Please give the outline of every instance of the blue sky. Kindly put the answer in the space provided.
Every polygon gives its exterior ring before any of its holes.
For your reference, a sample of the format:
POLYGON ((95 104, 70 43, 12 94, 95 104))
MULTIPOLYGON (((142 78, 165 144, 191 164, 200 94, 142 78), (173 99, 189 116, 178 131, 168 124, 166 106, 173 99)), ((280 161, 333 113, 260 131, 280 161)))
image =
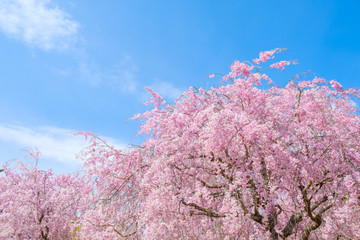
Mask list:
POLYGON ((279 47, 289 49, 278 56, 278 60, 296 60, 301 64, 288 67, 286 71, 272 75, 273 81, 283 84, 294 74, 309 70, 329 80, 336 79, 346 87, 360 87, 360 34, 359 1, 303 1, 212 1, 136 1, 110 0, 106 1, 70 0, 0 0, 0 6, 0 163, 24 158, 27 150, 37 147, 42 153, 39 167, 52 168, 57 172, 72 172, 80 167, 80 162, 73 156, 87 144, 81 137, 72 136, 71 131, 91 131, 110 140, 119 147, 126 147, 129 143, 141 143, 141 138, 136 137, 139 122, 124 123, 135 114, 146 110, 142 104, 150 96, 142 86, 149 86, 169 101, 173 101, 190 86, 203 87, 218 83, 220 79, 204 79, 203 77, 213 72, 228 73, 230 64, 235 60, 250 60, 256 58, 259 52, 279 47))

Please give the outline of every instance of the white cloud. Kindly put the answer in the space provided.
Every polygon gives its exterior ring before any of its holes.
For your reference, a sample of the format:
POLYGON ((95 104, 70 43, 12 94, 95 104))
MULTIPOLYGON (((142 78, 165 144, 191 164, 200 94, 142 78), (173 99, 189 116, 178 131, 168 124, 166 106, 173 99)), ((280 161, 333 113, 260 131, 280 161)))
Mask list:
MULTIPOLYGON (((40 152, 42 158, 48 158, 63 163, 72 164, 76 164, 80 163, 80 160, 76 158, 76 154, 86 147, 88 143, 82 136, 76 136, 72 135, 77 131, 55 127, 47 126, 32 128, 16 125, 0 125, 0 141, 14 144, 22 148, 37 148, 40 152)), ((121 143, 117 140, 105 137, 101 137, 108 141, 111 144, 120 148, 125 149, 125 145, 121 143)))
POLYGON ((75 40, 75 36, 80 25, 75 21, 71 20, 69 14, 59 9, 58 7, 51 3, 51 0, 0 0, 0 29, 7 35, 14 38, 19 39, 32 46, 35 46, 45 50, 58 49, 63 49, 69 46, 70 43, 75 40))

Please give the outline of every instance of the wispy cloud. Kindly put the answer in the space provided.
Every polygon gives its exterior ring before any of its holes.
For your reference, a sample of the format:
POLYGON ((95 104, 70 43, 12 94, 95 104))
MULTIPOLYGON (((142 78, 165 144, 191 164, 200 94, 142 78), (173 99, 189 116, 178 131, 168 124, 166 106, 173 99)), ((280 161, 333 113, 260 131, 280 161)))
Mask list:
POLYGON ((181 95, 184 91, 183 89, 176 87, 170 82, 160 81, 156 80, 153 84, 150 85, 150 88, 156 92, 162 97, 164 98, 172 101, 177 99, 177 98, 181 96, 181 95))
POLYGON ((85 81, 89 82, 93 86, 105 85, 113 90, 122 92, 123 93, 128 93, 132 94, 136 93, 138 89, 137 76, 137 66, 129 55, 125 55, 119 60, 121 61, 110 69, 101 69, 95 61, 91 61, 88 57, 82 57, 78 59, 80 78, 85 81))
MULTIPOLYGON (((62 128, 47 126, 37 127, 31 128, 18 125, 0 125, 0 141, 5 142, 9 142, 15 144, 21 148, 36 148, 40 151, 43 158, 48 158, 62 163, 73 164, 77 164, 81 162, 75 157, 81 150, 85 148, 88 144, 82 136, 74 136, 73 133, 77 131, 62 128)), ((112 144, 125 150, 126 146, 119 141, 111 138, 102 137, 112 144)))
POLYGON ((35 46, 45 50, 58 49, 63 49, 68 47, 75 39, 80 24, 71 19, 70 15, 57 7, 49 0, 0 0, 0 29, 7 35, 14 38, 19 39, 32 46, 35 46))
POLYGON ((136 77, 137 67, 133 62, 132 58, 128 55, 125 55, 122 59, 120 63, 121 64, 116 65, 112 71, 107 75, 107 84, 114 89, 118 89, 124 92, 133 93, 137 92, 137 82, 136 77))
POLYGON ((143 102, 147 101, 149 98, 148 92, 142 87, 146 85, 156 92, 167 101, 174 101, 186 90, 176 86, 172 83, 154 78, 150 83, 146 84, 138 80, 138 68, 131 56, 125 55, 111 68, 105 69, 100 67, 96 62, 91 60, 86 54, 79 54, 77 59, 78 63, 80 78, 81 80, 90 83, 93 87, 101 86, 105 86, 115 91, 132 95, 136 95, 137 99, 143 102))
POLYGON ((94 61, 90 61, 87 59, 85 60, 78 60, 78 66, 79 76, 81 80, 86 82, 93 86, 97 86, 101 84, 103 81, 104 77, 103 72, 99 70, 98 66, 94 61))

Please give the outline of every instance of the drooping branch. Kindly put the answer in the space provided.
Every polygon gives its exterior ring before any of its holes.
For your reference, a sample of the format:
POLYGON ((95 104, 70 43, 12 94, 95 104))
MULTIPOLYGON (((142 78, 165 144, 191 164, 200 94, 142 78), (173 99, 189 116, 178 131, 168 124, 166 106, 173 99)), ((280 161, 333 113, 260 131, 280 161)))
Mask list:
POLYGON ((194 203, 186 203, 182 198, 181 202, 183 205, 188 206, 194 207, 197 210, 201 212, 198 212, 190 211, 190 215, 205 215, 211 217, 219 218, 226 217, 226 215, 224 214, 219 214, 207 208, 202 207, 194 203))
POLYGON ((322 198, 318 201, 311 207, 311 211, 313 211, 317 209, 321 204, 325 202, 329 199, 328 196, 324 195, 326 196, 322 196, 324 197, 322 198))
POLYGON ((196 179, 199 180, 203 185, 204 186, 208 188, 216 189, 223 188, 226 186, 224 185, 211 185, 207 183, 199 178, 196 179))
POLYGON ((113 227, 114 232, 115 232, 123 238, 128 238, 136 234, 138 232, 136 230, 128 234, 123 234, 119 231, 117 230, 113 227))

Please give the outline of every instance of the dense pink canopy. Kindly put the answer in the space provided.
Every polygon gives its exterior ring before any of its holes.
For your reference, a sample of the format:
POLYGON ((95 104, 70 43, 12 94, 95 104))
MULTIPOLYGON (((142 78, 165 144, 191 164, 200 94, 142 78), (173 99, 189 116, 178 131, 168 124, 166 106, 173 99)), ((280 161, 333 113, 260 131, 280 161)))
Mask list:
MULTIPOLYGON (((148 135, 148 139, 140 146, 125 152, 117 150, 96 137, 92 138, 92 145, 83 153, 88 172, 96 179, 99 199, 87 219, 92 224, 84 224, 87 234, 117 238, 123 237, 147 239, 331 239, 339 238, 350 239, 360 239, 360 185, 360 118, 351 96, 359 97, 359 91, 352 89, 345 90, 337 81, 327 81, 318 77, 307 80, 292 79, 284 88, 272 86, 270 78, 263 73, 259 65, 273 58, 273 54, 285 49, 277 49, 262 53, 253 63, 235 61, 231 66, 231 72, 223 77, 224 82, 222 86, 209 90, 189 88, 173 105, 165 103, 159 95, 149 88, 155 108, 134 117, 144 119, 140 132, 148 135), (271 87, 259 87, 264 79, 271 87)), ((268 67, 282 69, 295 61, 281 61, 268 67)))
POLYGON ((11 168, 5 165, 0 181, 0 239, 70 239, 76 236, 79 226, 77 222, 81 215, 85 210, 87 201, 89 197, 92 187, 85 178, 78 175, 63 175, 65 174, 56 175, 50 170, 47 171, 39 170, 35 166, 22 164, 15 168, 11 168))
MULTIPOLYGON (((236 61, 230 67, 231 71, 222 77, 223 84, 210 90, 190 88, 173 104, 168 104, 155 92, 148 88, 154 108, 134 117, 142 122, 140 133, 148 137, 141 145, 127 150, 120 150, 91 133, 80 133, 90 138, 90 145, 81 154, 86 172, 93 185, 78 175, 53 175, 51 171, 46 172, 30 167, 15 171, 5 167, 5 175, 0 176, 0 219, 1 237, 17 239, 31 238, 52 239, 70 238, 77 239, 339 239, 360 239, 360 119, 357 106, 352 99, 360 97, 360 91, 353 89, 345 89, 336 81, 328 81, 309 74, 295 77, 283 88, 272 85, 272 80, 263 71, 268 68, 284 69, 295 61, 281 61, 270 64, 267 68, 260 68, 283 48, 260 53, 253 63, 236 61)), ((217 74, 210 74, 209 78, 216 79, 217 74)))

